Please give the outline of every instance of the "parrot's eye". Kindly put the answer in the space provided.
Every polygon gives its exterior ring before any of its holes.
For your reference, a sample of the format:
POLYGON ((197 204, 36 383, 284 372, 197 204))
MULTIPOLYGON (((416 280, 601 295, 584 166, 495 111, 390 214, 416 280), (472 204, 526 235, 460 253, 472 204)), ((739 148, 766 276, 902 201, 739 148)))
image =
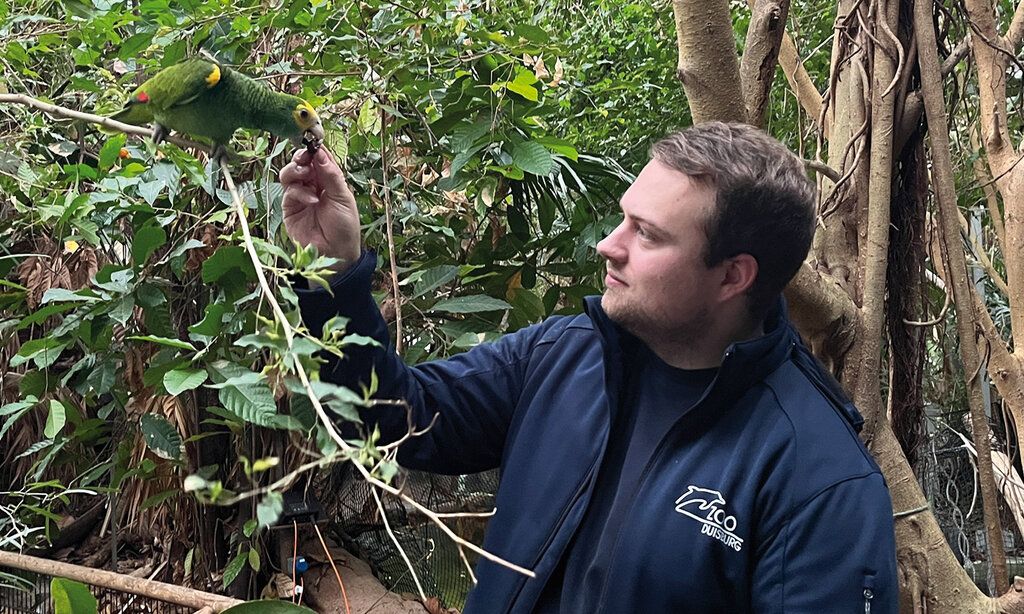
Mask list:
POLYGON ((303 119, 307 119, 309 116, 309 112, 304 109, 300 111, 300 117, 303 119))

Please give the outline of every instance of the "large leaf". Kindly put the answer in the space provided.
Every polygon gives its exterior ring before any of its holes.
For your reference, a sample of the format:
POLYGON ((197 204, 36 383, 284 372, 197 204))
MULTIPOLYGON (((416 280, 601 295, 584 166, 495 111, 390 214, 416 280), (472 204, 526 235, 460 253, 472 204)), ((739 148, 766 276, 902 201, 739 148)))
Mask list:
POLYGON ((554 168, 554 160, 549 150, 539 143, 532 141, 528 141, 517 144, 514 148, 513 153, 513 161, 515 165, 524 171, 531 174, 545 176, 550 174, 554 168))
POLYGON ((225 409, 246 421, 260 426, 275 427, 279 424, 275 419, 277 413, 276 402, 273 394, 268 385, 263 380, 252 382, 251 378, 258 375, 239 365, 226 361, 218 361, 210 365, 211 375, 217 384, 222 384, 234 378, 240 378, 234 381, 246 382, 235 385, 227 385, 219 390, 219 398, 225 409))
POLYGON ((154 224, 148 224, 137 230, 132 246, 132 253, 134 262, 138 266, 144 264, 151 254, 166 242, 167 235, 163 228, 154 224))
POLYGON ((202 280, 207 283, 216 283, 233 275, 241 274, 248 279, 255 279, 255 274, 251 260, 242 247, 231 245, 221 247, 202 264, 202 280))
POLYGON ((51 581, 51 592, 54 614, 96 614, 98 609, 97 600, 91 593, 86 585, 76 581, 58 577, 54 577, 51 581))
POLYGON ((233 582, 241 571, 248 559, 248 551, 241 551, 234 558, 225 568, 223 574, 223 584, 225 588, 233 582))
POLYGON ((144 414, 140 421, 140 427, 147 446, 160 457, 171 460, 180 460, 182 441, 180 434, 164 417, 153 414, 144 414))
POLYGON ((477 313, 483 311, 498 311, 504 309, 511 309, 513 305, 510 305, 503 300, 482 294, 475 294, 471 296, 462 296, 438 302, 433 308, 434 311, 446 311, 449 313, 477 313))
POLYGON ((283 496, 278 492, 270 491, 257 506, 257 517, 260 527, 266 527, 271 526, 280 516, 283 510, 283 496))
POLYGON ((52 439, 56 437, 61 431, 65 425, 67 420, 66 413, 66 409, 60 400, 50 400, 49 404, 50 408, 44 429, 44 434, 47 438, 52 439))
POLYGON ((175 369, 164 374, 163 383, 165 388, 169 394, 176 396, 186 391, 191 390, 203 384, 207 378, 205 370, 175 369))

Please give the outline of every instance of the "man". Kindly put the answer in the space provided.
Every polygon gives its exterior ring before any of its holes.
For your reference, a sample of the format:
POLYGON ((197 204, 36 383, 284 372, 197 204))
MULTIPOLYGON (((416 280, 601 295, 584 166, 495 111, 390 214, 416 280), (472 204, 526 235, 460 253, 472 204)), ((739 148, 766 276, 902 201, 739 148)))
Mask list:
MULTIPOLYGON (((813 231, 815 197, 800 160, 776 141, 750 126, 708 122, 669 136, 653 146, 653 157, 621 199, 623 222, 597 246, 607 263, 606 294, 587 301, 584 315, 553 318, 453 358, 410 367, 385 348, 359 349, 323 368, 322 377, 350 387, 367 381, 372 367, 380 378, 379 397, 408 399, 419 428, 439 416, 431 431, 402 445, 398 460, 407 467, 444 473, 469 473, 501 466, 501 483, 483 547, 537 573, 533 579, 483 560, 465 612, 723 612, 896 612, 897 588, 891 503, 880 470, 856 437, 861 417, 809 354, 786 319, 780 293, 807 255, 813 231)), ((286 229, 294 239, 346 262, 332 282, 333 296, 321 289, 300 292, 301 309, 311 331, 338 313, 350 318, 349 330, 389 343, 385 324, 369 292, 376 256, 360 251, 357 206, 336 163, 321 150, 313 159, 303 151, 282 172, 286 229)), ((406 416, 398 407, 372 411, 386 438, 406 433, 406 416)))

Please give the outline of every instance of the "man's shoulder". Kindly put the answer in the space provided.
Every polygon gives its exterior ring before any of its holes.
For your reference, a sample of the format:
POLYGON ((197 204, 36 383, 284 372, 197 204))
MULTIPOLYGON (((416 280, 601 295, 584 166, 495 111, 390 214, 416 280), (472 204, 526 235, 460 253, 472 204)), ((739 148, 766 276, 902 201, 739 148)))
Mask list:
POLYGON ((859 415, 845 396, 825 385, 811 373, 788 360, 765 381, 772 392, 773 404, 777 409, 775 431, 780 438, 779 445, 784 449, 791 480, 805 490, 807 496, 847 480, 879 473, 879 467, 859 439, 857 433, 859 415))

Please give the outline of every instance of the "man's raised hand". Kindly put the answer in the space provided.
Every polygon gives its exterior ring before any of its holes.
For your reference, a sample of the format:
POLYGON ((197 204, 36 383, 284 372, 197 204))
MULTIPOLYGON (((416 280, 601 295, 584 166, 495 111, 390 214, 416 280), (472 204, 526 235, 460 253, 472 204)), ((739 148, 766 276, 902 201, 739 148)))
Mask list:
POLYGON ((288 235, 302 246, 314 244, 321 255, 340 259, 333 268, 339 272, 347 270, 360 256, 360 225, 358 209, 353 195, 338 164, 325 148, 321 147, 313 154, 304 149, 295 154, 292 161, 280 171, 279 178, 284 190, 283 202, 284 222, 288 235))

